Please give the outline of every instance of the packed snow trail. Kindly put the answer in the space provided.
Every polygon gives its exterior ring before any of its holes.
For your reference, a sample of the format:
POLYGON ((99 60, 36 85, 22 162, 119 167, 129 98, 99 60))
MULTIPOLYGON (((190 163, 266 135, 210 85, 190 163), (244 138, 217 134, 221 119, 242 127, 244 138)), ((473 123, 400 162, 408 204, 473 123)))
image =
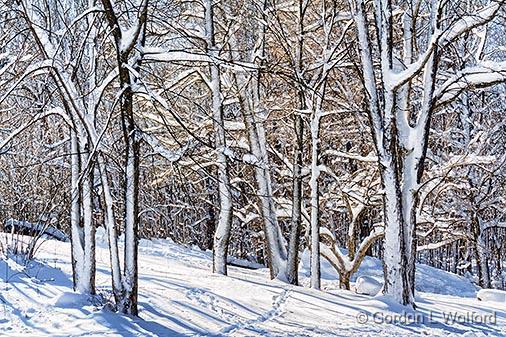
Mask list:
MULTIPOLYGON (((417 302, 423 322, 395 323, 373 322, 399 313, 403 310, 386 298, 361 295, 337 289, 337 282, 323 263, 323 292, 284 284, 270 279, 268 269, 250 270, 231 266, 228 277, 211 274, 211 253, 174 244, 167 240, 141 241, 139 259, 140 292, 139 296, 140 318, 135 318, 116 314, 99 304, 111 299, 108 250, 99 242, 97 252, 97 288, 100 295, 92 299, 72 292, 70 253, 70 243, 51 241, 44 242, 35 262, 30 262, 27 268, 11 259, 0 260, 0 336, 7 336, 362 336, 417 336, 421 334, 429 336, 506 336, 506 315, 504 303, 480 302, 474 296, 476 290, 463 278, 423 266, 419 275, 421 289, 432 290, 434 281, 442 294, 418 292, 417 302), (446 313, 463 313, 474 312, 483 316, 495 313, 496 324, 475 324, 467 322, 451 322, 446 313), (365 315, 367 322, 359 322, 365 315), (468 297, 457 297, 458 292, 468 297)), ((378 277, 381 264, 373 259, 366 259, 365 269, 358 272, 378 277)), ((303 254, 302 283, 308 285, 309 279, 305 276, 307 263, 303 254)))

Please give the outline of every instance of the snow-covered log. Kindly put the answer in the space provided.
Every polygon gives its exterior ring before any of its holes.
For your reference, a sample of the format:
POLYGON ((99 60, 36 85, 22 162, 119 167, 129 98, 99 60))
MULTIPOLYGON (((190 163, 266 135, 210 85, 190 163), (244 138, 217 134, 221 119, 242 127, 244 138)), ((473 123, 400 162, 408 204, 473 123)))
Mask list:
POLYGON ((5 232, 11 232, 11 231, 25 235, 37 236, 38 235, 43 235, 48 238, 53 239, 65 242, 70 240, 65 233, 60 230, 49 224, 39 223, 33 223, 26 221, 22 221, 14 219, 9 219, 5 221, 4 228, 5 232))

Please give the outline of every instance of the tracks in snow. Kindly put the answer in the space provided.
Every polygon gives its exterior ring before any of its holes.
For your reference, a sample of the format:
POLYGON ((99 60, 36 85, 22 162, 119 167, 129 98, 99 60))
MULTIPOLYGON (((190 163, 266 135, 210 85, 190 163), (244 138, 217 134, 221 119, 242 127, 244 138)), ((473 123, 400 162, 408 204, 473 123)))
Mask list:
POLYGON ((219 305, 221 301, 214 295, 201 288, 194 288, 186 291, 186 297, 196 303, 203 307, 208 309, 216 313, 222 320, 227 321, 232 321, 236 320, 236 316, 223 310, 223 308, 219 305))
POLYGON ((239 320, 236 315, 223 309, 224 302, 219 299, 214 295, 201 288, 194 288, 186 291, 186 297, 198 305, 216 313, 219 318, 224 321, 230 323, 230 325, 222 329, 214 335, 228 335, 241 330, 247 329, 259 332, 268 333, 265 329, 258 327, 257 325, 280 316, 285 312, 285 305, 290 295, 290 290, 284 289, 277 295, 273 297, 272 307, 267 311, 253 319, 247 320, 239 320))
POLYGON ((244 321, 237 321, 231 325, 220 330, 216 335, 225 335, 230 334, 236 332, 240 330, 248 329, 253 330, 260 332, 269 333, 265 329, 258 327, 254 327, 257 325, 280 316, 285 312, 285 305, 290 295, 290 290, 284 289, 281 293, 273 297, 273 301, 271 309, 260 315, 256 318, 250 320, 244 321))

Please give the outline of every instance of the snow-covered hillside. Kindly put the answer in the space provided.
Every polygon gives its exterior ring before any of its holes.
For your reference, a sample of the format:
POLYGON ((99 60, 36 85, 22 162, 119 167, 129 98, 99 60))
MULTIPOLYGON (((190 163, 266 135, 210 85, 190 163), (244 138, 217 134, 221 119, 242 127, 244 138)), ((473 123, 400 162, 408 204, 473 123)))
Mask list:
MULTIPOLYGON (((108 251, 103 246, 97 249, 97 283, 99 291, 104 298, 91 299, 72 293, 71 287, 70 244, 65 242, 47 241, 42 246, 36 262, 30 262, 26 269, 12 259, 0 261, 0 336, 178 336, 182 335, 231 336, 400 336, 506 336, 506 304, 494 302, 480 302, 475 299, 476 290, 467 280, 426 266, 419 266, 417 299, 418 311, 403 316, 402 309, 383 297, 371 297, 337 289, 337 281, 328 265, 323 265, 325 291, 316 291, 301 287, 290 286, 269 279, 267 269, 254 270, 230 267, 229 278, 210 273, 212 260, 209 253, 176 245, 167 240, 143 241, 139 253, 140 281, 140 318, 133 318, 113 313, 103 306, 110 290, 109 263, 108 251), (460 316, 454 323, 455 313, 470 316, 460 316), (395 323, 384 323, 393 319, 395 323)), ((367 258, 357 275, 369 275, 377 278, 381 273, 381 264, 376 260, 367 258)), ((304 257, 301 275, 303 284, 307 284, 306 271, 307 262, 304 257)))
MULTIPOLYGON (((416 270, 416 290, 420 292, 432 293, 465 297, 475 297, 478 288, 465 278, 448 272, 425 265, 419 263, 416 270)), ((370 257, 365 257, 357 273, 352 277, 352 282, 361 276, 369 276, 382 283, 383 281, 383 275, 382 262, 378 259, 370 257)), ((333 281, 338 280, 338 272, 324 259, 322 259, 322 279, 329 281, 333 281)), ((302 256, 301 272, 308 278, 310 274, 309 253, 305 251, 302 256)))

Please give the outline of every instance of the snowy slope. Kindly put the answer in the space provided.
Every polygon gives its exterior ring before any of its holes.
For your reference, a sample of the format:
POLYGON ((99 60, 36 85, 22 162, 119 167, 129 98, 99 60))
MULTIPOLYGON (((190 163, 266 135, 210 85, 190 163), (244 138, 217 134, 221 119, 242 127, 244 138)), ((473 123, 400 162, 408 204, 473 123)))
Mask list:
MULTIPOLYGON (((251 270, 231 267, 229 278, 210 274, 211 264, 209 253, 176 245, 166 240, 142 241, 139 255, 140 279, 140 318, 132 318, 116 314, 95 305, 103 301, 100 297, 93 300, 71 293, 70 245, 64 242, 48 241, 41 247, 37 262, 32 262, 26 270, 11 259, 0 261, 0 336, 177 336, 184 335, 217 336, 416 336, 421 334, 429 336, 506 336, 506 313, 504 303, 480 302, 473 298, 418 292, 417 301, 422 319, 418 323, 404 324, 381 324, 372 322, 374 313, 377 321, 403 310, 382 297, 375 298, 335 289, 336 281, 324 280, 325 292, 314 291, 306 288, 289 286, 269 279, 267 269, 251 270), (447 323, 442 314, 475 312, 481 315, 495 314, 496 324, 447 323), (369 318, 366 324, 357 323, 357 317, 363 320, 365 314, 369 318)), ((426 275, 421 267, 422 285, 430 291, 451 292, 444 289, 464 289, 470 285, 464 280, 429 269, 426 275), (432 273, 436 283, 431 289, 429 277, 432 273)), ((107 297, 111 286, 108 271, 109 256, 105 248, 97 248, 97 289, 107 297)), ((379 270, 368 259, 360 273, 374 275, 379 270)), ((464 294, 470 295, 474 289, 464 294)))
MULTIPOLYGON (((421 292, 467 297, 475 297, 477 292, 478 288, 471 283, 471 281, 461 276, 422 264, 417 264, 416 269, 416 291, 421 292)), ((353 275, 351 280, 354 281, 360 276, 369 276, 382 283, 383 283, 383 272, 381 260, 370 257, 365 257, 357 273, 353 275)), ((322 279, 330 281, 338 280, 338 274, 328 261, 322 258, 322 264, 321 269, 322 275, 322 279)), ((310 272, 309 254, 306 250, 302 255, 301 273, 307 277, 309 276, 310 272)))

